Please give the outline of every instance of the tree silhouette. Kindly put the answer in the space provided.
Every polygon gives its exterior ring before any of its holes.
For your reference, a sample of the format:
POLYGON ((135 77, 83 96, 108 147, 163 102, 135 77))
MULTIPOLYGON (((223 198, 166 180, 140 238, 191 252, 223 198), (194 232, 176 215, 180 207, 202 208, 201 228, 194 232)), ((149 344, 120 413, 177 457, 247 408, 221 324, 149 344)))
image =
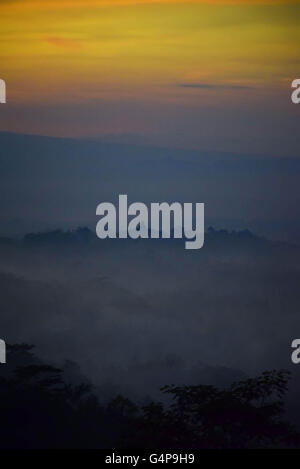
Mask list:
POLYGON ((289 374, 284 371, 269 371, 256 378, 233 384, 230 388, 222 390, 212 386, 164 386, 161 391, 169 398, 169 403, 164 405, 158 402, 152 402, 142 408, 122 396, 117 396, 106 405, 101 405, 91 386, 83 380, 81 384, 73 385, 65 381, 62 370, 42 362, 34 355, 32 346, 23 344, 8 347, 8 367, 1 367, 0 386, 0 448, 7 448, 156 448, 173 449, 299 447, 299 436, 295 429, 283 419, 284 405, 284 397, 288 386, 289 374))
POLYGON ((282 370, 264 371, 260 377, 235 383, 227 390, 220 390, 213 386, 202 385, 196 386, 164 386, 161 391, 171 396, 171 403, 166 410, 161 404, 153 403, 143 408, 142 440, 149 442, 149 447, 185 448, 263 448, 275 446, 299 446, 299 436, 294 427, 282 419, 284 408, 284 396, 288 386, 289 372, 282 370))

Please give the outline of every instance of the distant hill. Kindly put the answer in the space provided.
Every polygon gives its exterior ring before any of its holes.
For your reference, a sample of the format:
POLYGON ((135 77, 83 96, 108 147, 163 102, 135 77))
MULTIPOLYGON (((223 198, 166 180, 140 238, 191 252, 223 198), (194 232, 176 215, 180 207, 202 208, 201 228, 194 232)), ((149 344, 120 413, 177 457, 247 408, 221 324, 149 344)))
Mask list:
POLYGON ((248 227, 255 232, 273 239, 299 242, 300 222, 298 214, 300 158, 275 158, 267 156, 242 155, 218 152, 211 152, 103 142, 99 140, 57 138, 7 133, 0 132, 0 234, 23 234, 29 231, 45 230, 57 226, 65 228, 78 225, 95 226, 95 207, 102 201, 116 201, 120 193, 128 194, 129 202, 138 201, 148 203, 155 201, 205 202, 206 206, 206 224, 240 230, 248 227))

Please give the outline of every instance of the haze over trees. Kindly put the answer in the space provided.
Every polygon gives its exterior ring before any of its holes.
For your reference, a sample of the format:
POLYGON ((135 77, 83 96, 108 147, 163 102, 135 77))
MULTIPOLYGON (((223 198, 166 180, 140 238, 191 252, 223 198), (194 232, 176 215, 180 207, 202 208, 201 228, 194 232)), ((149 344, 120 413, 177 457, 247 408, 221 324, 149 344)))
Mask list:
POLYGON ((105 404, 101 403, 94 393, 93 389, 86 381, 73 385, 65 379, 64 371, 41 361, 34 355, 32 346, 23 344, 8 346, 9 368, 1 372, 0 381, 0 448, 7 448, 154 448, 175 449, 300 447, 300 436, 293 426, 286 422, 283 416, 285 395, 289 378, 288 372, 281 370, 266 371, 256 378, 250 378, 233 384, 225 389, 221 389, 208 385, 184 386, 165 386, 160 390, 170 398, 164 404, 158 401, 151 401, 144 405, 139 405, 120 395, 105 404))

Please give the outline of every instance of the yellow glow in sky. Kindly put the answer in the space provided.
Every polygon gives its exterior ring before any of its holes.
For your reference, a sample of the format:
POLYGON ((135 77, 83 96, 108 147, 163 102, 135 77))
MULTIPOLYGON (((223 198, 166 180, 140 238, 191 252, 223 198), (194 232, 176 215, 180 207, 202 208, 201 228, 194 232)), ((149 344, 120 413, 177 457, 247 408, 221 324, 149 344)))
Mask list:
POLYGON ((299 2, 293 3, 270 1, 259 2, 229 1, 194 2, 126 0, 104 1, 91 0, 84 2, 80 0, 43 2, 37 0, 25 1, 5 2, 1 4, 0 36, 1 46, 0 59, 2 76, 10 85, 11 98, 25 101, 30 100, 45 102, 49 99, 72 100, 94 99, 105 96, 115 100, 125 94, 134 97, 146 92, 157 99, 171 98, 174 86, 180 95, 186 93, 187 88, 196 89, 196 85, 218 85, 232 87, 264 86, 269 83, 276 87, 295 76, 300 40, 299 24, 299 2))

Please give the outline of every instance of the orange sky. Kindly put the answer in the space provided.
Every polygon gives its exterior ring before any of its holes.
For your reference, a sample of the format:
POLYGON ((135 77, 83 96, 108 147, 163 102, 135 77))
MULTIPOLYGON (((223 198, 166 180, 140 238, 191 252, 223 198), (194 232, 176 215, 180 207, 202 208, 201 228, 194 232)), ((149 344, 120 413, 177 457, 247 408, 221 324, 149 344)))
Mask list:
MULTIPOLYGON (((209 105, 217 110, 219 106, 251 106, 255 100, 272 102, 275 96, 284 96, 292 79, 300 75, 299 62, 300 33, 299 28, 299 2, 226 0, 222 1, 130 0, 80 0, 24 1, 1 2, 0 29, 0 78, 7 80, 8 102, 16 106, 43 106, 56 104, 60 106, 87 105, 97 102, 122 102, 155 103, 159 105, 193 107, 209 105)), ((1 128, 16 126, 19 119, 17 114, 13 120, 0 121, 1 128)), ((128 122, 125 117, 124 125, 118 124, 118 130, 128 129, 128 122)), ((112 130, 113 124, 107 124, 107 128, 112 130)), ((32 130, 39 128, 37 122, 32 130)), ((17 128, 23 127, 20 120, 17 128)), ((61 125, 58 132, 64 133, 61 125)), ((85 128, 82 121, 82 134, 85 128)))
POLYGON ((2 3, 1 33, 2 51, 0 55, 2 74, 14 87, 12 92, 17 94, 19 99, 39 99, 52 82, 57 93, 67 97, 69 89, 82 95, 79 89, 82 81, 100 93, 104 85, 108 93, 114 87, 116 93, 121 89, 129 91, 134 87, 162 86, 170 83, 207 81, 217 83, 248 85, 258 85, 270 81, 278 83, 287 79, 293 71, 292 63, 298 59, 299 31, 298 24, 293 15, 293 9, 300 7, 283 4, 263 6, 249 5, 242 1, 221 3, 239 3, 239 5, 211 5, 217 2, 196 2, 185 4, 171 1, 172 5, 154 1, 145 5, 127 5, 131 3, 146 3, 142 1, 121 0, 111 1, 105 10, 96 7, 108 2, 92 0, 84 3, 80 0, 43 2, 37 1, 2 3), (112 5, 116 3, 127 4, 122 9, 112 5), (70 12, 70 5, 78 6, 70 12))
POLYGON ((69 6, 73 7, 78 6, 85 6, 89 5, 98 6, 127 5, 141 4, 166 3, 187 3, 226 4, 258 4, 299 3, 299 0, 288 1, 284 0, 22 0, 16 0, 6 1, 4 0, 1 5, 5 7, 9 4, 9 6, 15 5, 22 2, 24 8, 25 6, 54 7, 62 7, 69 6))

